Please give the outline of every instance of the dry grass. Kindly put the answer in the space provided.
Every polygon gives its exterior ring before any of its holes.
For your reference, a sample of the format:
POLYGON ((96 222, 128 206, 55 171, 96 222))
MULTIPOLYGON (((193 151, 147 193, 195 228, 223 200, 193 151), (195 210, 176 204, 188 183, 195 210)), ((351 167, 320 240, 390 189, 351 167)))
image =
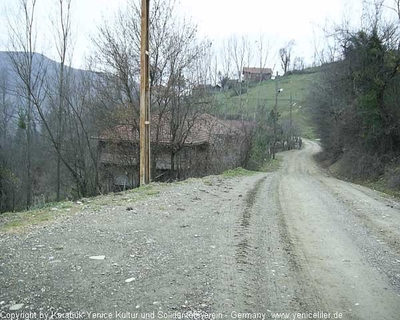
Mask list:
POLYGON ((67 201, 69 202, 52 203, 48 204, 44 207, 40 208, 36 208, 28 211, 13 213, 5 213, 0 215, 0 232, 9 233, 17 233, 24 232, 29 226, 42 225, 63 217, 73 216, 74 215, 85 210, 90 210, 94 212, 101 210, 102 207, 112 204, 118 206, 124 206, 128 204, 132 204, 136 202, 158 194, 160 191, 161 184, 151 184, 143 187, 121 192, 98 196, 91 198, 86 198, 76 202, 67 201))

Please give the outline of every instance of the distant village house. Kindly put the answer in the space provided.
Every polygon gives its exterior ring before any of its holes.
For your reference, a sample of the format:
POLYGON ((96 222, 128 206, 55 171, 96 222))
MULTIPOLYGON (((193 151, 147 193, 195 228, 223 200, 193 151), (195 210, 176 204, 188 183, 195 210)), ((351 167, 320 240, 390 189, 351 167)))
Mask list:
POLYGON ((273 73, 272 69, 268 68, 259 68, 249 67, 245 67, 244 69, 243 67, 243 72, 244 80, 247 81, 264 81, 270 79, 271 79, 273 73))

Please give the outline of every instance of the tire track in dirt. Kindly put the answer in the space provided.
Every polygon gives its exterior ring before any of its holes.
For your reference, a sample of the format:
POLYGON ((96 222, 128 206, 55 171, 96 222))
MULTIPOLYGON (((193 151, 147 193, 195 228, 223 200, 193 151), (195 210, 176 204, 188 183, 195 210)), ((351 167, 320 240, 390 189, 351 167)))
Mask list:
POLYGON ((400 217, 399 213, 400 207, 399 203, 386 198, 375 198, 371 195, 367 193, 369 190, 353 184, 347 183, 331 178, 325 178, 320 180, 322 184, 326 187, 327 191, 332 194, 346 206, 358 220, 358 224, 362 225, 373 234, 375 238, 382 239, 396 255, 400 255, 400 244, 399 240, 400 232, 400 217))
MULTIPOLYGON (((279 174, 278 201, 280 206, 279 215, 279 222, 282 241, 289 256, 290 268, 294 274, 298 274, 295 287, 301 308, 304 312, 310 311, 341 312, 346 319, 394 319, 398 319, 398 299, 395 292, 390 288, 388 278, 384 276, 384 271, 373 267, 368 258, 371 252, 372 256, 378 255, 379 247, 375 242, 366 252, 364 244, 373 242, 370 232, 366 227, 360 224, 348 208, 348 204, 338 200, 321 181, 328 179, 316 167, 310 156, 320 148, 314 143, 307 141, 305 149, 297 152, 286 152, 284 168, 279 174)), ((360 201, 360 195, 353 195, 351 201, 360 201)), ((337 187, 348 184, 336 182, 337 187)))
POLYGON ((258 197, 260 188, 270 175, 262 174, 248 177, 235 184, 234 188, 230 191, 230 198, 233 200, 228 203, 221 202, 220 206, 217 210, 224 226, 218 234, 218 240, 219 246, 223 249, 220 254, 220 263, 217 270, 218 280, 214 285, 213 289, 214 293, 214 303, 211 310, 216 313, 220 313, 230 316, 232 311, 243 312, 252 312, 259 307, 254 302, 259 293, 254 293, 253 289, 257 283, 257 276, 253 271, 257 267, 255 261, 257 247, 254 237, 255 232, 259 229, 259 225, 255 225, 253 220, 257 211, 254 207, 258 197))
POLYGON ((254 280, 257 278, 255 274, 256 266, 256 257, 258 248, 254 242, 254 236, 259 226, 255 225, 253 221, 253 215, 258 213, 257 212, 254 207, 261 187, 269 176, 264 176, 255 182, 254 186, 249 190, 247 192, 244 198, 244 207, 241 213, 238 217, 236 223, 234 235, 235 243, 235 256, 236 270, 238 276, 236 280, 239 294, 237 298, 241 301, 235 306, 240 308, 240 312, 253 312, 260 306, 255 302, 259 293, 254 293, 254 287, 257 282, 254 280))
MULTIPOLYGON (((248 258, 249 260, 248 254, 252 249, 249 243, 249 236, 252 236, 249 233, 249 227, 251 223, 252 210, 258 193, 262 184, 268 177, 264 177, 257 181, 255 185, 252 189, 247 192, 245 200, 246 206, 240 219, 239 224, 240 225, 237 229, 235 236, 236 238, 240 239, 236 245, 236 256, 235 254, 236 261, 239 266, 245 265, 249 263, 248 258)), ((243 267, 239 267, 239 271, 243 269, 243 267)))
POLYGON ((307 264, 307 260, 302 251, 301 247, 299 247, 300 241, 289 229, 286 204, 281 188, 277 187, 277 191, 275 195, 278 205, 278 228, 283 248, 287 256, 290 271, 293 275, 293 278, 296 279, 296 285, 294 286, 295 294, 295 299, 302 311, 321 311, 322 309, 327 310, 327 304, 323 296, 322 292, 319 291, 317 286, 315 285, 307 264))

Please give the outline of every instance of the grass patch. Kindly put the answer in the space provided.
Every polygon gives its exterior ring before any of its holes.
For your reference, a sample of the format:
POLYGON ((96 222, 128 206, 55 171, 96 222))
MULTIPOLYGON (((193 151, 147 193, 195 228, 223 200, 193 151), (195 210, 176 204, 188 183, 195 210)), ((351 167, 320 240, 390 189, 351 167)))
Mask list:
POLYGON ((5 213, 0 216, 0 231, 7 232, 22 232, 25 227, 42 224, 49 222, 60 216, 73 214, 79 211, 79 205, 70 202, 57 203, 51 203, 51 206, 40 206, 40 208, 36 207, 28 211, 13 213, 5 213))
POLYGON ((59 203, 59 207, 62 209, 69 209, 73 207, 73 206, 72 202, 64 202, 60 204, 59 203))
POLYGON ((323 152, 320 152, 313 157, 319 165, 330 173, 330 175, 338 179, 360 185, 382 193, 382 196, 396 198, 400 199, 400 191, 398 188, 394 188, 390 186, 390 180, 391 176, 387 173, 380 176, 377 180, 354 178, 342 174, 341 169, 342 164, 340 159, 337 161, 332 163, 332 161, 329 156, 330 155, 323 152))
POLYGON ((145 194, 149 196, 156 195, 160 193, 158 190, 147 190, 145 194))
POLYGON ((275 159, 270 159, 270 160, 263 163, 259 170, 263 172, 273 172, 279 170, 281 167, 282 161, 283 159, 281 155, 276 154, 275 159))
POLYGON ((208 186, 212 186, 213 185, 212 181, 209 181, 211 180, 207 177, 203 179, 203 183, 208 186))
POLYGON ((197 182, 202 179, 200 178, 192 178, 194 177, 183 180, 177 181, 175 181, 168 184, 185 184, 197 182))
POLYGON ((51 203, 36 207, 28 211, 13 213, 5 213, 0 215, 0 232, 23 232, 26 227, 48 223, 61 216, 72 215, 83 210, 90 210, 93 212, 99 212, 103 206, 107 206, 111 205, 116 206, 122 206, 146 199, 147 197, 159 194, 159 190, 160 186, 156 184, 150 184, 142 187, 113 194, 114 193, 89 198, 81 199, 80 203, 71 202, 51 203))
MULTIPOLYGON (((293 121, 299 128, 302 136, 309 139, 315 139, 315 134, 311 120, 309 109, 308 97, 310 87, 317 81, 319 76, 318 69, 314 70, 316 71, 290 75, 279 78, 278 83, 279 88, 283 88, 283 92, 279 94, 277 108, 280 115, 279 122, 287 121, 290 117, 290 107, 291 103, 297 103, 292 109, 292 117, 293 121)), ((250 116, 253 120, 257 113, 257 109, 259 105, 265 105, 265 112, 269 115, 275 104, 276 80, 268 80, 261 83, 249 83, 247 92, 241 95, 232 95, 233 89, 215 93, 213 98, 215 113, 223 117, 225 115, 236 115, 241 114, 250 116)), ((242 87, 247 89, 247 82, 242 87)))
POLYGON ((363 186, 379 192, 383 194, 381 195, 388 198, 396 198, 400 199, 400 191, 399 189, 390 187, 388 181, 387 176, 382 176, 377 180, 369 180, 355 179, 351 179, 338 175, 336 175, 336 177, 342 180, 363 186))
POLYGON ((228 178, 237 177, 248 176, 256 174, 257 172, 244 169, 241 167, 236 168, 231 170, 228 170, 222 173, 222 176, 228 178))
POLYGON ((335 172, 329 168, 328 172, 330 172, 332 176, 344 181, 349 182, 372 189, 372 190, 380 192, 383 197, 388 198, 395 198, 400 199, 400 190, 394 189, 389 187, 388 184, 387 180, 383 177, 376 181, 365 180, 357 179, 351 179, 335 172))
POLYGON ((98 206, 106 206, 110 205, 117 206, 121 206, 134 203, 138 201, 143 200, 150 196, 156 195, 160 193, 160 188, 163 184, 154 183, 150 183, 152 184, 141 186, 141 187, 119 192, 115 193, 112 193, 92 198, 91 205, 98 206))
POLYGON ((380 179, 380 180, 373 182, 359 182, 358 184, 365 186, 371 189, 376 190, 383 193, 388 196, 400 199, 400 191, 392 188, 388 187, 387 182, 385 179, 380 179))

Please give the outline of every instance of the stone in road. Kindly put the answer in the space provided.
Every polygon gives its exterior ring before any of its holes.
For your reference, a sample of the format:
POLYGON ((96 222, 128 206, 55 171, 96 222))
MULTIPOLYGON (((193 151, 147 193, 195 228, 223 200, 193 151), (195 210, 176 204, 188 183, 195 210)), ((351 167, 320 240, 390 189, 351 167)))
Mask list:
POLYGON ((59 312, 60 316, 72 312, 93 319, 93 313, 111 314, 113 318, 130 316, 163 318, 196 315, 234 318, 259 316, 271 319, 277 317, 295 319, 385 319, 400 320, 400 204, 371 190, 332 178, 317 167, 311 156, 320 149, 316 143, 307 140, 303 149, 283 153, 283 165, 279 171, 229 179, 216 176, 172 185, 154 185, 159 193, 140 200, 133 191, 116 196, 108 204, 96 199, 73 216, 69 215, 47 224, 13 232, 1 232, 0 240, 0 314, 5 315, 17 304, 22 311, 59 312), (128 202, 132 210, 126 210, 128 202))

